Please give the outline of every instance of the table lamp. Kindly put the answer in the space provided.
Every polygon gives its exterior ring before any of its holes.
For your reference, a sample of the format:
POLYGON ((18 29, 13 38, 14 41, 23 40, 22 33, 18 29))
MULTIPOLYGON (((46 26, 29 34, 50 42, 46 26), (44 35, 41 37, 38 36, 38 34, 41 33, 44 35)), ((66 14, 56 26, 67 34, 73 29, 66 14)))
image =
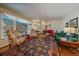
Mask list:
POLYGON ((70 33, 70 27, 66 27, 64 30, 64 32, 66 32, 70 33))
POLYGON ((70 33, 76 33, 76 28, 72 27, 70 29, 70 33))

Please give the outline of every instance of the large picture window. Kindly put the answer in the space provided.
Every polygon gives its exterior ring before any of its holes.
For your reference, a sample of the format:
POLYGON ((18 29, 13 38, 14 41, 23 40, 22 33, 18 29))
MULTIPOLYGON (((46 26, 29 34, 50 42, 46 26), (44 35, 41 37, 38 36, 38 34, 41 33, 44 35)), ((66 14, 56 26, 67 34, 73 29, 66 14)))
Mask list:
POLYGON ((3 15, 3 39, 7 39, 8 38, 7 34, 7 30, 14 27, 14 20, 10 17, 6 15, 3 15))
POLYGON ((14 32, 14 36, 17 38, 18 37, 20 37, 27 34, 29 29, 29 26, 31 27, 32 26, 30 22, 26 20, 13 16, 7 14, 3 14, 2 19, 2 32, 1 36, 2 34, 2 39, 8 39, 8 35, 6 34, 8 34, 8 30, 10 30, 10 29, 14 32), (30 24, 31 25, 29 25, 29 24, 30 24))

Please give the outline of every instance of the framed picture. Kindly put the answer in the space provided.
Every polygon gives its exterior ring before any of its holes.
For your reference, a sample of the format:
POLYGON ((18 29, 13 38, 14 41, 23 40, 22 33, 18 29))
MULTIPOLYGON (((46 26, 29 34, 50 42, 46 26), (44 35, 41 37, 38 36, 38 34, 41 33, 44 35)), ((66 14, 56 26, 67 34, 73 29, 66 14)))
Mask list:
POLYGON ((71 20, 70 21, 70 27, 78 28, 78 17, 75 18, 71 20))

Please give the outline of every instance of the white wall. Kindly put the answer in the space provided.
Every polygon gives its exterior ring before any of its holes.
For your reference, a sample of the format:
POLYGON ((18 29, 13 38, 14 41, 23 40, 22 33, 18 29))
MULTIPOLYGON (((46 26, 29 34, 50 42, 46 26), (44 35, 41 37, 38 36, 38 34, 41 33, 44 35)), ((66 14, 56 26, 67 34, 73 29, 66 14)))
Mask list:
MULTIPOLYGON (((65 24, 70 21, 70 20, 75 18, 78 17, 79 17, 79 8, 75 8, 75 9, 71 11, 64 17, 63 22, 63 26, 65 29, 65 24)), ((79 35, 79 27, 76 31, 76 33, 78 33, 79 35)), ((79 23, 79 20, 78 21, 79 23)))
POLYGON ((1 13, 0 15, 0 40, 1 38, 1 13))
MULTIPOLYGON (((49 23, 51 25, 50 28, 56 31, 57 29, 59 32, 63 30, 63 20, 59 18, 55 19, 47 20, 42 20, 38 19, 38 22, 32 22, 32 25, 37 24, 41 25, 37 27, 40 27, 36 30, 40 30, 41 31, 45 29, 45 25, 48 25, 49 28, 49 23), (46 24, 42 24, 42 21, 46 22, 44 23, 46 24)), ((33 18, 33 20, 34 20, 34 19, 33 18)))
POLYGON ((51 19, 53 20, 49 20, 45 23, 47 24, 51 24, 50 28, 51 26, 51 30, 52 29, 56 31, 56 30, 60 32, 61 31, 63 30, 63 20, 61 19, 51 19))
POLYGON ((63 19, 63 23, 65 26, 65 23, 70 21, 70 20, 74 18, 79 17, 79 8, 75 8, 75 9, 69 12, 63 19))
POLYGON ((0 39, 2 39, 2 14, 0 12, 0 39))

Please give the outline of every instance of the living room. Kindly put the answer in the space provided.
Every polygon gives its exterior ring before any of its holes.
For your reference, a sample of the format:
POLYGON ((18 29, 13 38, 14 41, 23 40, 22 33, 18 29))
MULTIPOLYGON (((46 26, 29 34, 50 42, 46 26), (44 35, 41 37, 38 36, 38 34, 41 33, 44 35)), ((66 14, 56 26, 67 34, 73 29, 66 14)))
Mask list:
POLYGON ((0 4, 1 8, 0 6, 0 54, 3 55, 9 55, 13 56, 17 55, 24 56, 42 56, 40 55, 47 56, 64 56, 62 55, 69 56, 77 56, 75 55, 79 56, 79 49, 78 51, 79 45, 79 18, 78 20, 79 12, 79 4, 71 3, 54 3, 56 4, 52 3, 51 4, 47 3, 36 3, 38 4, 32 3, 2 3, 3 4, 0 4), (15 48, 17 50, 21 52, 18 52, 14 51, 15 48), (43 48, 44 46, 45 48, 45 49, 43 48), (37 42, 39 43, 34 43, 37 42), (24 46, 26 47, 23 47, 24 46), (64 46, 66 47, 63 47, 64 46), (39 48, 36 48, 37 47, 39 48), (21 49, 22 48, 24 49, 21 49))

